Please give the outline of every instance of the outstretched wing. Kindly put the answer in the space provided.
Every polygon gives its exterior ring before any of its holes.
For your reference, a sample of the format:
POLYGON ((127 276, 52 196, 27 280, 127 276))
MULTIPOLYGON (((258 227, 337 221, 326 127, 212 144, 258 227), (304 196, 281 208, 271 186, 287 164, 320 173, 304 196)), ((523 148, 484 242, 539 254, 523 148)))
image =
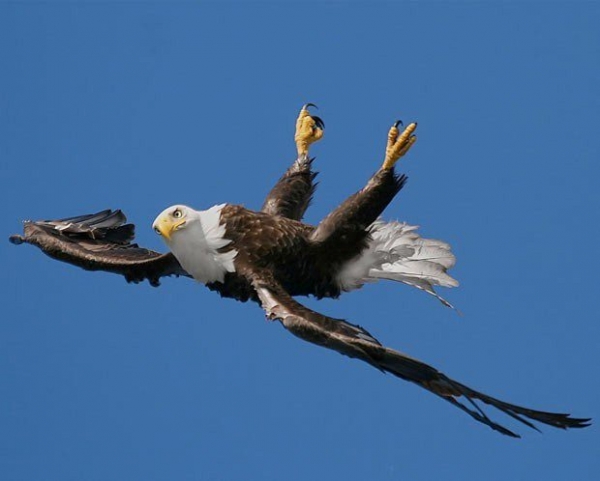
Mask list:
POLYGON ((306 156, 299 156, 278 181, 267 196, 261 210, 266 213, 273 215, 278 215, 300 221, 309 206, 316 188, 316 183, 313 181, 318 174, 311 169, 314 158, 310 159, 306 156))
POLYGON ((133 242, 135 226, 127 223, 125 215, 119 210, 104 210, 99 213, 48 221, 24 221, 24 235, 13 235, 8 239, 15 244, 28 243, 39 247, 44 253, 53 258, 92 271, 105 271, 123 275, 127 281, 137 283, 146 279, 154 286, 158 286, 160 277, 175 275, 190 276, 171 253, 163 254, 140 247, 133 242))
POLYGON ((467 413, 478 421, 505 435, 516 437, 521 437, 489 418, 480 405, 482 403, 492 406, 532 428, 538 430, 530 420, 535 421, 559 428, 580 428, 589 425, 589 419, 572 418, 567 414, 549 413, 521 407, 504 402, 474 390, 448 377, 433 367, 399 352, 383 346, 363 328, 322 315, 303 306, 288 295, 282 288, 269 278, 254 277, 252 282, 263 307, 269 318, 280 320, 285 328, 296 336, 304 340, 339 352, 344 355, 364 361, 383 372, 390 373, 402 379, 412 382, 444 399, 467 413))

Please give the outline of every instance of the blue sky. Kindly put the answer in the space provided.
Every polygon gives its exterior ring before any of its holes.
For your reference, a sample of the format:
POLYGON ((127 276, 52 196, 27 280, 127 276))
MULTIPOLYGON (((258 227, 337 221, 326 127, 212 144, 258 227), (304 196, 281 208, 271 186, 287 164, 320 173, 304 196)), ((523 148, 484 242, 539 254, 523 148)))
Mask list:
MULTIPOLYGON (((120 207, 137 226, 139 244, 165 250, 149 226, 158 212, 176 202, 203 208, 226 201, 258 209, 267 191, 294 158, 293 129, 298 108, 305 102, 317 103, 327 126, 325 140, 314 148, 321 184, 306 220, 314 223, 367 180, 381 161, 387 129, 395 118, 419 121, 419 141, 401 166, 410 182, 386 212, 386 217, 419 224, 424 235, 450 241, 459 260, 454 272, 462 287, 443 293, 465 313, 462 318, 421 293, 401 285, 380 284, 335 300, 305 303, 328 314, 362 324, 384 343, 424 360, 470 386, 517 404, 593 417, 600 415, 600 331, 597 301, 600 126, 600 6, 595 3, 306 3, 286 4, 1 3, 0 8, 0 194, 3 238, 20 230, 21 219, 54 218, 120 207)), ((267 323, 259 307, 225 300, 188 280, 167 279, 160 289, 129 285, 115 275, 84 272, 46 258, 38 250, 2 243, 0 350, 0 472, 5 480, 412 480, 596 479, 600 473, 600 438, 597 427, 567 433, 543 427, 543 436, 492 413, 525 436, 520 441, 502 437, 424 391, 351 360, 295 339, 276 323, 267 323)))

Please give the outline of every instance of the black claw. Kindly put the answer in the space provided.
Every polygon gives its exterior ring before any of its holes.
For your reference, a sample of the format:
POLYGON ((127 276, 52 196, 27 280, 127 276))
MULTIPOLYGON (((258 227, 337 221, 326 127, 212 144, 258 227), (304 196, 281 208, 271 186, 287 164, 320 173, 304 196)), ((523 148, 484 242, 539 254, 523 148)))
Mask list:
POLYGON ((312 103, 308 103, 303 106, 303 109, 308 109, 309 107, 313 107, 317 109, 318 109, 318 106, 316 104, 312 103))
POLYGON ((315 125, 319 128, 323 130, 325 127, 324 121, 319 117, 317 116, 311 116, 311 118, 315 121, 315 125))
POLYGON ((403 122, 401 120, 397 120, 394 124, 394 128, 395 127, 397 128, 400 124, 400 126, 404 126, 403 122))

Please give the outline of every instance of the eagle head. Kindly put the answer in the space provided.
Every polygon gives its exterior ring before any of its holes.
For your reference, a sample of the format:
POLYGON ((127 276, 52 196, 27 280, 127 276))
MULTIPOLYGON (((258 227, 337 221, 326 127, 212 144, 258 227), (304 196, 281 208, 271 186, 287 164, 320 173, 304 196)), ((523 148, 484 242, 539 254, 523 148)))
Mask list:
POLYGON ((174 233, 179 230, 185 228, 187 223, 191 221, 193 217, 193 212, 189 207, 182 205, 175 205, 166 209, 158 215, 152 225, 153 229, 167 241, 170 241, 174 233))

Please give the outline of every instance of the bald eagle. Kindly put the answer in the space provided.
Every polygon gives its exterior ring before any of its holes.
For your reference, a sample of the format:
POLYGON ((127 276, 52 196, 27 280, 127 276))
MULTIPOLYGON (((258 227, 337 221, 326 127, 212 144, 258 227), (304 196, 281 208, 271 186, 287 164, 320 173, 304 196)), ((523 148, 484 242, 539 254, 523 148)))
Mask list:
POLYGON ((94 214, 47 221, 24 222, 24 235, 11 236, 10 241, 16 244, 27 243, 37 246, 50 257, 90 270, 100 270, 123 275, 128 282, 149 281, 152 286, 158 286, 163 276, 182 276, 194 278, 222 296, 260 304, 269 319, 278 320, 291 333, 304 340, 361 360, 380 370, 416 384, 459 408, 478 421, 505 435, 520 436, 489 418, 480 403, 492 406, 537 431, 531 420, 562 429, 587 427, 591 419, 573 418, 569 415, 533 410, 504 402, 461 384, 429 365, 383 345, 362 327, 315 312, 296 301, 294 296, 337 297, 342 293, 382 279, 398 281, 421 289, 451 307, 435 290, 435 286, 454 287, 459 284, 447 272, 456 262, 448 243, 419 237, 415 227, 404 223, 382 221, 379 216, 405 184, 407 176, 395 174, 395 164, 415 144, 417 123, 411 123, 401 132, 397 121, 389 131, 384 162, 363 189, 347 199, 316 226, 303 223, 302 218, 314 194, 315 186, 309 147, 323 136, 324 122, 310 113, 308 104, 301 109, 296 125, 297 158, 271 190, 259 212, 237 205, 221 204, 202 211, 183 205, 170 206, 157 216, 152 228, 165 240, 170 252, 163 254, 133 244, 134 227, 120 210, 107 210, 94 214))

